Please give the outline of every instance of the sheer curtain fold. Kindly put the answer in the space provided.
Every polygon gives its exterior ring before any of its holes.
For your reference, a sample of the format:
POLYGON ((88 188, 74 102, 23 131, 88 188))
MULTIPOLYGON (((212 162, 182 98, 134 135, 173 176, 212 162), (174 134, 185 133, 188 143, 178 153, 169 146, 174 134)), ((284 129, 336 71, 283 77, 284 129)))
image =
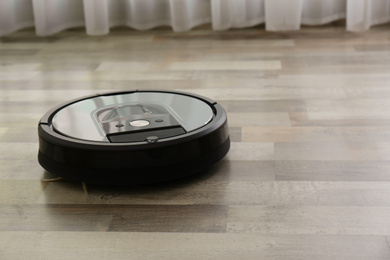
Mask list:
POLYGON ((347 22, 346 29, 352 31, 361 31, 368 30, 370 26, 390 22, 390 0, 0 0, 0 36, 8 34, 23 28, 35 26, 36 33, 43 36, 53 34, 68 28, 84 26, 88 35, 101 35, 108 34, 113 26, 125 25, 140 30, 145 30, 160 26, 170 26, 175 31, 187 31, 196 26, 207 23, 211 23, 214 30, 226 30, 232 28, 243 28, 265 23, 266 30, 277 31, 299 30, 302 24, 319 25, 345 18, 347 22))
POLYGON ((109 33, 110 28, 115 26, 124 25, 140 30, 144 30, 151 29, 158 26, 171 26, 174 31, 186 31, 198 25, 211 22, 211 18, 210 5, 209 1, 187 0, 97 0, 84 0, 84 7, 87 33, 91 35, 101 35, 109 33))
POLYGON ((225 30, 231 28, 240 28, 253 26, 265 22, 265 13, 264 0, 243 0, 239 1, 235 0, 211 0, 212 14, 212 24, 214 30, 225 30))
POLYGON ((348 0, 347 7, 347 29, 351 31, 362 31, 367 30, 373 25, 389 22, 390 20, 390 0, 348 0))
POLYGON ((83 5, 85 21, 86 31, 88 35, 103 35, 109 33, 109 10, 107 0, 84 0, 83 5))
POLYGON ((50 35, 65 29, 73 27, 84 26, 83 2, 79 0, 36 0, 32 0, 34 12, 36 33, 42 36, 50 35))
POLYGON ((184 31, 189 30, 196 26, 207 23, 211 23, 211 8, 210 1, 200 0, 202 1, 186 0, 170 0, 170 4, 172 19, 172 23, 171 25, 174 31, 184 31))
POLYGON ((281 31, 296 30, 300 29, 302 8, 302 0, 265 0, 266 14, 266 29, 272 31, 281 31))
POLYGON ((302 7, 302 24, 313 25, 319 25, 331 22, 337 20, 341 19, 346 18, 346 7, 347 3, 346 0, 303 0, 302 7))
POLYGON ((32 1, 30 0, 0 0, 0 36, 8 34, 20 29, 34 26, 34 19, 32 1))

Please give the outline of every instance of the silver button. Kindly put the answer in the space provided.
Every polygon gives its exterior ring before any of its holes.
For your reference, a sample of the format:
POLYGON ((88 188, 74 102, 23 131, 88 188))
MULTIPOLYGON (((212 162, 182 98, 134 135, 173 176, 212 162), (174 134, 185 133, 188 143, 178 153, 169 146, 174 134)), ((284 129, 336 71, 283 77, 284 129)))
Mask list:
POLYGON ((158 141, 158 137, 156 136, 150 136, 146 138, 146 141, 150 143, 154 143, 158 141))

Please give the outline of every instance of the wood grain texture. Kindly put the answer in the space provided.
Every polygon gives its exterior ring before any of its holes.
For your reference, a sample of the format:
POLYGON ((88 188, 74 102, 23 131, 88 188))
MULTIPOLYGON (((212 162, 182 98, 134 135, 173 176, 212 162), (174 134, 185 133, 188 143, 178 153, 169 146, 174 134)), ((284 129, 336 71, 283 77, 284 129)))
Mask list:
POLYGON ((346 142, 361 142, 363 139, 371 142, 385 142, 390 139, 390 127, 384 126, 347 126, 343 127, 319 126, 304 126, 282 127, 275 127, 263 126, 265 127, 247 126, 242 124, 242 141, 273 142, 346 142))
POLYGON ((352 160, 352 158, 348 144, 345 142, 325 142, 321 143, 301 142, 287 142, 285 143, 275 143, 274 148, 274 155, 276 160, 318 160, 323 161, 346 160, 352 160))
POLYGON ((244 232, 270 234, 340 234, 349 235, 361 234, 370 235, 379 235, 388 236, 390 232, 390 228, 388 225, 389 207, 376 207, 369 210, 364 207, 324 207, 318 206, 314 207, 298 206, 232 206, 229 211, 228 226, 227 228, 228 232, 240 233, 244 232))
POLYGON ((326 112, 322 113, 312 112, 310 118, 307 112, 291 112, 290 115, 291 124, 294 126, 390 126, 390 120, 386 112, 372 112, 365 116, 355 111, 351 111, 348 115, 342 112, 326 112))
MULTIPOLYGON (((241 142, 242 140, 242 131, 241 127, 229 127, 229 132, 230 140, 233 142, 241 142)), ((3 131, 5 131, 4 129, 3 131)))
MULTIPOLYGON (((238 180, 221 179, 222 177, 214 179, 207 176, 197 176, 192 178, 174 182, 163 186, 159 185, 142 187, 125 188, 111 187, 99 187, 88 185, 88 198, 85 194, 80 183, 59 182, 51 183, 33 197, 29 198, 25 197, 26 203, 49 204, 114 204, 149 205, 281 205, 336 206, 362 206, 367 208, 376 206, 381 207, 386 207, 390 206, 388 198, 390 185, 386 182, 328 181, 272 181, 269 177, 261 181, 263 172, 260 168, 250 176, 244 177, 238 180)), ((13 181, 12 184, 17 185, 18 181, 13 181)))
POLYGON ((1 57, 12 56, 19 56, 30 55, 34 55, 38 53, 38 50, 32 49, 14 50, 16 49, 0 49, 0 55, 1 57))
POLYGON ((172 62, 169 68, 171 70, 206 70, 210 71, 215 70, 277 70, 281 69, 281 65, 280 61, 274 61, 269 61, 218 61, 203 63, 205 62, 172 62))
POLYGON ((218 102, 229 112, 236 113, 242 113, 265 112, 305 112, 307 106, 304 100, 259 100, 254 101, 244 100, 231 101, 227 100, 228 101, 222 101, 218 102))
POLYGON ((318 181, 390 181, 390 174, 387 173, 390 171, 390 161, 377 161, 372 161, 275 161, 275 168, 276 180, 285 181, 303 181, 305 180, 318 181))
POLYGON ((307 235, 264 235, 260 236, 255 234, 200 234, 178 233, 139 233, 69 232, 0 232, 1 249, 12 259, 19 259, 25 255, 20 249, 20 242, 28 248, 24 251, 31 256, 41 256, 49 258, 54 255, 56 259, 67 259, 77 257, 91 256, 95 259, 105 259, 109 258, 122 259, 134 258, 161 259, 179 259, 183 257, 187 259, 224 259, 228 258, 243 259, 243 255, 247 258, 254 259, 258 258, 277 259, 310 259, 333 259, 385 259, 389 257, 388 247, 385 237, 371 236, 354 236, 332 235, 323 236, 307 235), (66 256, 58 253, 64 251, 68 252, 66 256), (61 241, 68 241, 66 244, 61 241))
POLYGON ((98 205, 100 204, 88 205, 85 204, 81 205, 5 205, 1 207, 1 216, 0 231, 90 231, 135 232, 199 232, 222 233, 226 232, 226 221, 228 206, 218 205, 188 205, 184 206, 174 205, 106 205, 98 205), (8 218, 12 215, 16 216, 13 218, 8 218))
POLYGON ((0 259, 217 259, 328 260, 388 260, 390 256, 390 89, 389 26, 377 26, 363 33, 346 32, 342 21, 319 27, 303 27, 301 31, 273 33, 264 31, 264 25, 240 30, 214 31, 205 25, 183 34, 164 28, 141 32, 122 27, 113 29, 108 36, 88 37, 83 28, 64 31, 52 37, 36 37, 34 30, 24 30, 0 39, 0 259), (82 96, 109 91, 137 89, 179 90, 206 96, 220 103, 227 110, 230 135, 232 142, 229 154, 221 161, 200 174, 163 184, 123 187, 88 185, 63 180, 53 182, 41 181, 57 177, 41 168, 37 161, 38 143, 36 127, 42 115, 57 104, 82 96))
POLYGON ((277 112, 273 112, 261 113, 262 112, 254 113, 240 113, 228 112, 228 122, 229 126, 237 127, 254 126, 291 126, 290 119, 288 113, 277 112))
POLYGON ((227 160, 244 160, 248 161, 269 160, 273 160, 274 156, 274 143, 263 143, 257 142, 259 143, 251 142, 238 142, 236 143, 232 142, 230 150, 228 154, 225 158, 227 160))

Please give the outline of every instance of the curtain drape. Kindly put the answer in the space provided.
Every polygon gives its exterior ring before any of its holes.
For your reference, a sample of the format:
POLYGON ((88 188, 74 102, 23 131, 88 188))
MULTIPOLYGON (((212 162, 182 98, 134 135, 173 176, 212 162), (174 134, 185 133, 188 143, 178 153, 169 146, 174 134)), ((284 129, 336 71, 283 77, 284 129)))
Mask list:
POLYGON ((174 31, 186 31, 201 24, 211 23, 214 30, 225 30, 231 28, 243 28, 265 23, 267 30, 276 31, 298 30, 302 24, 319 25, 345 18, 347 22, 347 30, 354 31, 364 31, 377 24, 390 22, 390 0, 0 0, 0 36, 8 34, 23 28, 34 26, 38 35, 50 35, 68 28, 85 26, 87 35, 103 35, 109 33, 111 27, 125 25, 140 30, 145 30, 164 25, 171 26, 174 31))

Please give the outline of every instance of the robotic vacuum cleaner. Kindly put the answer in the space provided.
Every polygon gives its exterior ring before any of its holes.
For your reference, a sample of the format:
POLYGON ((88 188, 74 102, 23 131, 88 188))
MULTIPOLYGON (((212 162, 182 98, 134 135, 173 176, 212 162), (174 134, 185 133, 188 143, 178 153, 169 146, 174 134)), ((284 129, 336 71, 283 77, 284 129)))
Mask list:
POLYGON ((121 185, 144 184, 162 182, 187 176, 202 171, 223 158, 229 150, 230 144, 226 113, 222 106, 207 98, 187 93, 166 91, 136 90, 137 91, 117 92, 92 95, 68 102, 52 109, 43 116, 38 125, 39 145, 38 160, 41 166, 50 172, 66 179, 71 180, 97 184, 121 185))

